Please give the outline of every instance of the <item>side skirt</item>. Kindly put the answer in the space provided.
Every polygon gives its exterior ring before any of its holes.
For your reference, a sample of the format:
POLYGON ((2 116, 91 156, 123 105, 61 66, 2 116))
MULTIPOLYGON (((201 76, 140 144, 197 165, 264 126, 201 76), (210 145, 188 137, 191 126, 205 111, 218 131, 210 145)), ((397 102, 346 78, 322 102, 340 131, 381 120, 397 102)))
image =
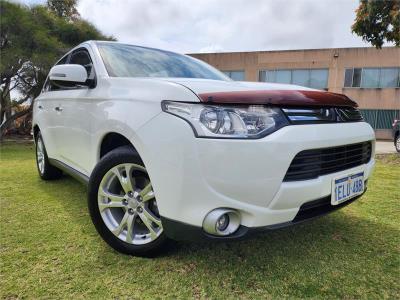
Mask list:
POLYGON ((60 169, 64 172, 71 176, 82 183, 86 185, 88 185, 89 181, 89 177, 73 168, 62 162, 58 160, 49 158, 49 161, 51 165, 60 169))

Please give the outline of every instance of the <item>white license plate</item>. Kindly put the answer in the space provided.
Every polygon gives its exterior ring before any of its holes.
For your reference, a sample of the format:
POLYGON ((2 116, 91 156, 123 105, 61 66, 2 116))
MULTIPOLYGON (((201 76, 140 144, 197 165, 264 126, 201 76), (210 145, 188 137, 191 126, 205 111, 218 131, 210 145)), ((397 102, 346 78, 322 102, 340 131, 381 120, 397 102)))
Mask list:
POLYGON ((358 173, 349 175, 334 179, 332 183, 332 188, 331 205, 337 205, 346 201, 354 197, 363 193, 364 191, 364 172, 360 172, 358 173))

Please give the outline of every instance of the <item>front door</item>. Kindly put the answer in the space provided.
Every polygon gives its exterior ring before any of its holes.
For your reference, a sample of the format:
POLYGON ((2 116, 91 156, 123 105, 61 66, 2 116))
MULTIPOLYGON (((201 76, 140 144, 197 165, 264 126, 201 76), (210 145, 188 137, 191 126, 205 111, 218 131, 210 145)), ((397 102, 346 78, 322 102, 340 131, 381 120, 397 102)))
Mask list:
MULTIPOLYGON (((58 112, 60 119, 60 126, 57 130, 60 155, 60 160, 69 166, 86 175, 89 175, 89 168, 91 160, 89 156, 92 138, 92 130, 91 123, 93 107, 94 103, 93 99, 96 92, 96 88, 89 88, 85 86, 75 86, 75 87, 61 92, 58 112)), ((95 74, 92 61, 89 52, 83 47, 72 52, 68 64, 79 64, 85 67, 89 78, 94 78, 95 74)))

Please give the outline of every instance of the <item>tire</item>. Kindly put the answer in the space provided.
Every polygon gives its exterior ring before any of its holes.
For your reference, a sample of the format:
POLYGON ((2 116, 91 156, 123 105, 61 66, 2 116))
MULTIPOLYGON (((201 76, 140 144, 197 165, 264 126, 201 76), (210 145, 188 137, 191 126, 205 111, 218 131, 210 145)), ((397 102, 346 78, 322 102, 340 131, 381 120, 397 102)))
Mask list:
POLYGON ((138 154, 132 147, 122 146, 106 154, 95 167, 90 177, 88 191, 88 207, 92 221, 96 229, 105 242, 117 251, 126 254, 138 256, 151 257, 161 252, 166 244, 167 238, 163 230, 156 200, 149 177, 143 163, 138 154))
POLYGON ((63 174, 61 170, 55 167, 50 164, 44 142, 40 132, 38 132, 35 142, 36 148, 35 146, 36 154, 36 164, 39 175, 43 180, 52 180, 59 179, 62 175, 63 174))
POLYGON ((400 154, 400 134, 396 134, 398 135, 396 136, 394 141, 395 147, 398 153, 399 152, 400 154))

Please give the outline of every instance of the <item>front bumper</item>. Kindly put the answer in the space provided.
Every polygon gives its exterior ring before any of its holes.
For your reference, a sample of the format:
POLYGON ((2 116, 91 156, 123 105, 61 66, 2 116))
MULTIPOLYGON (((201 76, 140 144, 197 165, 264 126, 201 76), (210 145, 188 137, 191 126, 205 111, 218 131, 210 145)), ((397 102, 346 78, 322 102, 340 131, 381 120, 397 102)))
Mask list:
POLYGON ((374 165, 375 136, 371 127, 365 122, 287 126, 264 138, 257 140, 228 140, 195 138, 192 130, 186 122, 172 115, 161 113, 140 129, 137 136, 133 137, 133 141, 139 141, 139 151, 149 173, 157 199, 158 206, 166 233, 170 236, 179 239, 179 234, 172 233, 170 220, 201 229, 204 218, 212 209, 224 207, 240 211, 242 228, 276 227, 277 224, 285 224, 294 220, 303 204, 330 196, 332 179, 339 176, 364 171, 365 180, 370 176, 374 165), (322 148, 363 142, 372 141, 372 157, 369 163, 346 170, 326 175, 310 180, 282 182, 289 166, 296 154, 304 150, 322 148))
POLYGON ((363 195, 360 195, 347 201, 335 206, 330 204, 330 196, 308 202, 302 205, 294 219, 283 223, 258 227, 248 227, 241 225, 236 232, 228 236, 214 236, 207 233, 200 227, 186 224, 181 222, 162 217, 162 222, 167 234, 170 238, 175 240, 196 241, 216 240, 225 241, 241 239, 251 236, 257 233, 289 227, 298 224, 323 216, 342 208, 354 202, 363 195))

